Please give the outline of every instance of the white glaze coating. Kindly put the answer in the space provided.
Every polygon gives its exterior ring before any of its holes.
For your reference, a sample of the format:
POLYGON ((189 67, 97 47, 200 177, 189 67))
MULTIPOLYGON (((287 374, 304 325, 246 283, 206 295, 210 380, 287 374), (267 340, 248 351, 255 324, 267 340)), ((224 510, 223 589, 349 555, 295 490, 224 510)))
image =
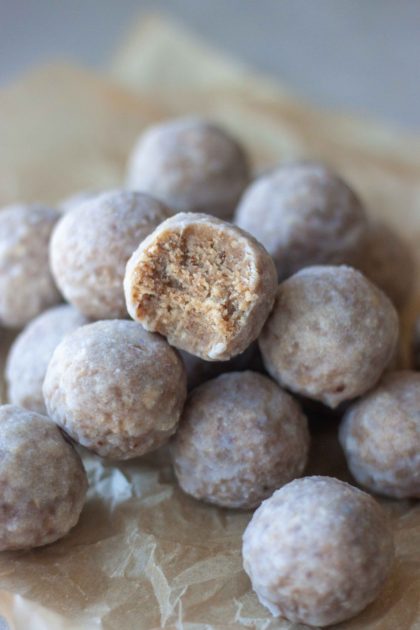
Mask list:
POLYGON ((353 264, 358 260, 367 227, 367 220, 363 207, 354 193, 336 174, 321 163, 311 162, 298 162, 285 165, 259 178, 249 186, 242 198, 235 214, 235 223, 252 234, 263 244, 275 260, 280 280, 285 279, 303 267, 324 264, 353 264))
POLYGON ((51 240, 50 253, 52 271, 57 283, 66 299, 88 318, 101 319, 121 318, 127 316, 122 285, 126 262, 139 243, 162 221, 170 215, 170 211, 162 204, 147 195, 124 191, 112 191, 91 198, 66 213, 58 223, 51 240))
POLYGON ((302 473, 306 464, 309 445, 309 434, 306 419, 297 402, 268 377, 251 371, 224 374, 203 384, 191 392, 183 412, 179 428, 172 443, 172 453, 176 476, 183 490, 196 498, 225 507, 248 509, 255 507, 276 489, 302 473))
POLYGON ((37 204, 17 204, 0 209, 0 325, 10 328, 21 328, 44 310, 60 302, 61 298, 49 269, 48 248, 51 233, 59 215, 56 210, 37 204))
POLYGON ((86 318, 70 305, 60 305, 46 311, 30 322, 15 340, 11 347, 7 360, 5 371, 5 376, 8 387, 8 398, 11 403, 44 415, 46 410, 42 391, 42 387, 48 364, 56 347, 65 335, 88 322, 86 318))
POLYGON ((73 447, 54 423, 47 417, 10 405, 0 406, 0 486, 1 498, 0 521, 0 550, 27 549, 51 543, 65 535, 77 522, 84 503, 87 486, 86 474, 79 456, 73 447))
POLYGON ((149 333, 134 322, 123 320, 105 320, 86 325, 67 335, 55 350, 47 370, 43 390, 48 415, 75 440, 87 448, 104 457, 115 459, 127 459, 141 455, 157 448, 167 441, 176 429, 186 396, 186 378, 185 369, 179 356, 161 337, 149 333))
POLYGON ((346 413, 340 428, 340 441, 346 455, 348 466, 356 480, 370 491, 395 498, 420 498, 420 374, 416 372, 403 371, 386 374, 377 387, 352 405, 346 413))
POLYGON ((346 266, 317 266, 304 269, 279 285, 275 306, 260 336, 259 343, 266 369, 279 383, 295 392, 322 402, 333 408, 343 402, 361 395, 375 385, 393 357, 398 338, 398 317, 394 307, 385 294, 354 269, 346 266))
POLYGON ((292 481, 263 502, 252 518, 243 536, 243 562, 259 600, 275 616, 282 616, 294 623, 304 623, 318 627, 338 623, 357 614, 376 598, 390 571, 394 556, 392 535, 387 525, 385 513, 372 497, 350 485, 330 477, 308 477, 292 481))
POLYGON ((179 212, 203 212, 225 219, 231 218, 239 198, 250 179, 249 167, 246 156, 241 146, 228 133, 212 123, 192 117, 173 120, 151 127, 142 134, 133 150, 128 168, 127 183, 128 188, 148 193, 160 199, 179 212))

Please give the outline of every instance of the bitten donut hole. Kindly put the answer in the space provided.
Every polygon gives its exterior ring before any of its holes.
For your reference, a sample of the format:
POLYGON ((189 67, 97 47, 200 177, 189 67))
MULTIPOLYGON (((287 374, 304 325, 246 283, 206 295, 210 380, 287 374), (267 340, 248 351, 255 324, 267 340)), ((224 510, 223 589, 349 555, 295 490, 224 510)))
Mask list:
POLYGON ((228 234, 211 230, 206 226, 193 224, 178 232, 163 233, 146 252, 136 269, 133 294, 138 319, 152 321, 155 330, 165 336, 176 330, 177 345, 182 349, 190 336, 200 340, 202 346, 209 347, 208 358, 216 358, 226 345, 226 340, 235 336, 240 329, 241 322, 249 310, 252 302, 252 287, 253 265, 244 243, 228 234))

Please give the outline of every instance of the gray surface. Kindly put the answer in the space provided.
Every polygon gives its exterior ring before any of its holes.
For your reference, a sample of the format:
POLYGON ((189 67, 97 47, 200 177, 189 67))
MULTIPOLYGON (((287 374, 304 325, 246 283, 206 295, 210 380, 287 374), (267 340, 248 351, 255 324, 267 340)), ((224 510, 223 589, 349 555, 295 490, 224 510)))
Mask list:
POLYGON ((4 84, 30 66, 56 57, 69 58, 94 67, 103 67, 141 10, 163 10, 184 22, 213 43, 233 53, 264 72, 278 76, 297 92, 319 105, 356 111, 394 121, 400 124, 420 128, 420 0, 227 0, 79 0, 0 0, 0 83, 4 84))

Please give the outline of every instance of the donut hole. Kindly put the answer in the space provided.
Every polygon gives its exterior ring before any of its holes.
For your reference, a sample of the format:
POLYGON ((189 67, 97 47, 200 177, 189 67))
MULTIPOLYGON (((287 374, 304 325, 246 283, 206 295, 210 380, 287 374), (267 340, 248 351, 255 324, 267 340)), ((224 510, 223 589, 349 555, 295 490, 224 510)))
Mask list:
POLYGON ((136 313, 139 319, 153 322, 153 330, 165 336, 179 348, 189 350, 189 338, 200 339, 200 345, 208 348, 208 358, 217 358, 230 339, 234 338, 241 328, 241 323, 252 305, 254 279, 257 274, 246 242, 226 231, 210 229, 208 225, 192 224, 177 232, 164 232, 149 248, 136 267, 133 286, 133 296, 136 306, 136 313))

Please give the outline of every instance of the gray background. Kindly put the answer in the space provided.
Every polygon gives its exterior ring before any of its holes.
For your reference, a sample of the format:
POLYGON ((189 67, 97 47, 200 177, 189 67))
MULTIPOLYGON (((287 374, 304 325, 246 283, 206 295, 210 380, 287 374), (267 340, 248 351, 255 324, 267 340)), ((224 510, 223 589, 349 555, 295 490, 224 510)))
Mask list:
POLYGON ((295 91, 318 105, 356 111, 362 114, 374 115, 408 127, 420 128, 420 0, 167 0, 0 0, 0 84, 5 84, 30 66, 57 57, 71 59, 98 68, 102 68, 141 11, 162 10, 185 23, 214 44, 231 52, 262 71, 278 76, 295 91))

